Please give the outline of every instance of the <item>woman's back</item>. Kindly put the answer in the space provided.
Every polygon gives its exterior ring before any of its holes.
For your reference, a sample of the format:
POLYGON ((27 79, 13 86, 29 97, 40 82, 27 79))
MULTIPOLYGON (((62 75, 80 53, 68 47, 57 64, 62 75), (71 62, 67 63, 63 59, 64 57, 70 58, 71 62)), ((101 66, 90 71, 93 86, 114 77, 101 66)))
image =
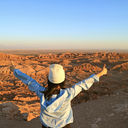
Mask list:
POLYGON ((51 95, 53 96, 49 99, 51 100, 46 100, 44 94, 42 94, 41 101, 41 113, 40 118, 41 116, 41 122, 45 125, 46 123, 46 127, 48 125, 51 127, 57 126, 55 127, 58 128, 65 126, 65 124, 68 124, 73 122, 72 110, 71 105, 71 100, 69 99, 69 95, 67 89, 61 89, 59 94, 57 95, 58 94, 51 95))

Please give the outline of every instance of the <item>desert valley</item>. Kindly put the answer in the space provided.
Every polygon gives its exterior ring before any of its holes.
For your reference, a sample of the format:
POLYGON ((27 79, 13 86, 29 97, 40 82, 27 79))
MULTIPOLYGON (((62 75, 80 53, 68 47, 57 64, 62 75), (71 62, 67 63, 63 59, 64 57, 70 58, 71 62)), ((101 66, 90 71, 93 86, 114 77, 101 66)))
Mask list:
POLYGON ((108 72, 107 76, 103 76, 100 80, 101 81, 96 83, 87 91, 82 91, 72 102, 72 107, 73 105, 76 121, 72 126, 74 128, 114 128, 116 124, 118 128, 128 128, 128 67, 128 53, 118 52, 106 52, 108 51, 94 52, 78 51, 72 52, 68 51, 68 52, 47 52, 41 53, 35 52, 21 52, 9 53, 8 51, 5 53, 1 52, 0 55, 0 124, 2 124, 2 128, 6 128, 7 124, 2 121, 4 120, 10 122, 10 126, 20 128, 18 122, 11 125, 11 121, 20 121, 25 122, 22 127, 28 127, 33 128, 32 124, 34 119, 38 119, 40 112, 40 102, 38 97, 33 93, 29 91, 28 87, 15 77, 9 68, 12 61, 17 69, 19 69, 23 72, 29 75, 39 83, 43 86, 47 87, 47 76, 49 69, 49 64, 57 63, 63 65, 66 73, 66 87, 70 87, 76 83, 88 77, 92 74, 97 73, 101 70, 104 64, 107 64, 108 72), (27 120, 31 123, 26 125, 27 120), (110 112, 106 117, 105 114, 109 112, 110 112), (110 122, 108 125, 106 121, 110 122), (100 117, 96 117, 97 114, 100 117), (77 118, 80 117, 80 120, 77 118), (92 123, 91 121, 95 121, 92 123), (100 110, 105 109, 102 111, 100 110), (93 111, 93 113, 90 112, 93 111))

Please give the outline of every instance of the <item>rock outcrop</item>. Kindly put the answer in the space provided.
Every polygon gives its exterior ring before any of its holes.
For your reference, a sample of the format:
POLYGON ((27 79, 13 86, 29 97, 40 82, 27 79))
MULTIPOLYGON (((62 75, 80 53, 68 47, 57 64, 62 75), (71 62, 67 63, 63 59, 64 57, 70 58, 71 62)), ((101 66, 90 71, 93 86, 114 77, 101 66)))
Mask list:
POLYGON ((6 103, 0 104, 0 118, 5 117, 3 118, 10 119, 19 119, 17 120, 22 119, 23 119, 22 116, 22 115, 19 110, 19 107, 18 107, 14 104, 12 102, 8 102, 6 103))
POLYGON ((128 62, 124 63, 117 65, 112 68, 112 70, 123 71, 128 71, 128 62))
POLYGON ((90 72, 94 72, 101 71, 101 68, 97 66, 94 66, 88 63, 84 63, 84 64, 78 66, 74 66, 73 69, 75 71, 79 71, 80 70, 90 72))

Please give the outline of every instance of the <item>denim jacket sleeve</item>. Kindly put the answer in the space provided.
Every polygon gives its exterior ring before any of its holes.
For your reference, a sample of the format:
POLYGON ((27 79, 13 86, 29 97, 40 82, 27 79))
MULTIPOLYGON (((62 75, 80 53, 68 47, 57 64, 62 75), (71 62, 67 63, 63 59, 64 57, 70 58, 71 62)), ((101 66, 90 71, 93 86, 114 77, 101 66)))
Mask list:
POLYGON ((67 96, 68 100, 71 100, 79 94, 82 90, 82 89, 87 90, 94 84, 92 83, 99 81, 99 77, 98 77, 94 74, 92 75, 88 78, 84 80, 79 82, 80 83, 76 83, 75 85, 70 88, 68 88, 66 89, 68 93, 68 98, 67 96))
POLYGON ((18 69, 15 69, 14 71, 14 75, 19 79, 25 84, 28 85, 29 89, 37 94, 38 97, 41 97, 42 95, 43 94, 39 91, 44 91, 45 89, 45 87, 41 86, 37 81, 33 79, 29 76, 22 72, 18 69))

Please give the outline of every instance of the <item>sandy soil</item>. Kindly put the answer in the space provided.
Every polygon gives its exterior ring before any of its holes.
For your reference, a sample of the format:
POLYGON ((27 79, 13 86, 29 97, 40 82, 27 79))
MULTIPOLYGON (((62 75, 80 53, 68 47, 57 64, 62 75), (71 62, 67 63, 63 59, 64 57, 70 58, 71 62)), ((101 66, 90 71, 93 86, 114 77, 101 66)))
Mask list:
POLYGON ((71 126, 74 128, 127 128, 128 126, 128 93, 121 92, 117 92, 117 94, 114 94, 110 96, 104 96, 98 99, 99 100, 90 101, 86 103, 83 103, 74 107, 74 112, 75 121, 73 125, 71 126))

